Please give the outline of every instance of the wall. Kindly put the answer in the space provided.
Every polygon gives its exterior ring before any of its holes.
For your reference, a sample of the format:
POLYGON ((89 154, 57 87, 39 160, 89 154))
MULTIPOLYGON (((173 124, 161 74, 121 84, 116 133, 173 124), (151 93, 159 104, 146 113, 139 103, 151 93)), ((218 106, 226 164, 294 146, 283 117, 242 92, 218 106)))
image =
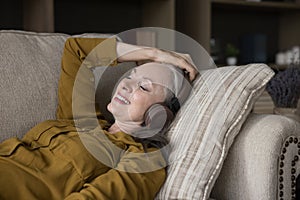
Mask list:
POLYGON ((141 15, 142 17, 142 5, 141 1, 137 0, 124 1, 118 0, 111 1, 97 0, 85 0, 83 4, 81 0, 55 0, 54 4, 55 20, 55 32, 63 32, 67 33, 72 34, 80 32, 91 32, 114 33, 118 33, 123 31, 141 26, 142 22, 141 15))
POLYGON ((0 29, 22 29, 23 27, 23 18, 22 20, 23 11, 22 13, 23 8, 21 0, 1 0, 0 13, 0 29))
POLYGON ((72 34, 87 32, 118 33, 130 29, 140 27, 142 26, 142 0, 131 0, 127 1, 115 0, 111 1, 103 0, 49 0, 49 3, 42 2, 46 0, 1 0, 0 15, 0 29, 8 29, 31 30, 45 32, 42 30, 47 30, 50 32, 60 32, 72 34), (53 25, 53 20, 47 18, 54 17, 54 28, 53 25), (53 8, 51 2, 54 2, 53 8), (51 6, 49 7, 50 2, 51 6))

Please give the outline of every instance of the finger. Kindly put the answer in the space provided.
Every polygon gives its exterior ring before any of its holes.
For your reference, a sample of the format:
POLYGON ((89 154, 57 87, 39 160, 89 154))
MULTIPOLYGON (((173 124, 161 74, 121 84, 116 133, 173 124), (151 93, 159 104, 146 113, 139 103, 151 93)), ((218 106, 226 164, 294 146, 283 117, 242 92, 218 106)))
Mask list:
POLYGON ((190 81, 193 81, 196 77, 198 73, 196 70, 190 70, 192 71, 187 71, 187 74, 190 81))
POLYGON ((179 67, 188 72, 189 80, 192 81, 195 79, 198 73, 198 72, 195 66, 193 65, 188 61, 184 59, 184 60, 181 61, 182 63, 181 67, 180 65, 179 67))
POLYGON ((183 70, 188 72, 188 76, 190 81, 193 81, 198 73, 194 64, 192 60, 188 54, 187 55, 175 52, 170 51, 160 50, 161 51, 156 53, 158 53, 156 57, 155 61, 159 61, 159 62, 172 64, 175 66, 177 66, 183 70), (191 62, 188 61, 191 60, 191 62))
POLYGON ((198 71, 197 70, 193 70, 193 71, 189 73, 189 75, 190 81, 196 80, 195 79, 198 74, 198 71))

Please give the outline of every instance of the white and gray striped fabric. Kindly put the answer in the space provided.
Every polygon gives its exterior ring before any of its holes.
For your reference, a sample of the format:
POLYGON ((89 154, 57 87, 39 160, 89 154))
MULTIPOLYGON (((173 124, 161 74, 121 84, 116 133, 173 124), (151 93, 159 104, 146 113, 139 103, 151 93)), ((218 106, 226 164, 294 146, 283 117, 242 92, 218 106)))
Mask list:
POLYGON ((263 64, 250 64, 243 66, 235 66, 212 69, 200 72, 200 74, 193 84, 193 92, 177 116, 169 133, 170 143, 172 150, 170 157, 170 163, 168 167, 168 175, 165 184, 157 195, 156 199, 208 199, 212 188, 220 172, 223 163, 229 148, 251 110, 254 103, 264 90, 266 84, 275 73, 269 67, 263 64))

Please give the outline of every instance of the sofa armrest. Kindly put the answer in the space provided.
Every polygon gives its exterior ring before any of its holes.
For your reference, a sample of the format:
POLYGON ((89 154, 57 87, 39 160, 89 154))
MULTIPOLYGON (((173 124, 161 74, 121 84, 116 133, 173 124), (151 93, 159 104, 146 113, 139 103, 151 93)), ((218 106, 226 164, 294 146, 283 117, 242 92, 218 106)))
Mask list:
POLYGON ((219 176, 211 193, 212 198, 224 200, 237 200, 241 199, 245 200, 260 199, 268 200, 281 199, 291 199, 295 196, 296 190, 296 178, 299 173, 300 165, 299 159, 300 139, 300 124, 286 117, 275 115, 251 114, 243 126, 240 132, 229 151, 219 176))

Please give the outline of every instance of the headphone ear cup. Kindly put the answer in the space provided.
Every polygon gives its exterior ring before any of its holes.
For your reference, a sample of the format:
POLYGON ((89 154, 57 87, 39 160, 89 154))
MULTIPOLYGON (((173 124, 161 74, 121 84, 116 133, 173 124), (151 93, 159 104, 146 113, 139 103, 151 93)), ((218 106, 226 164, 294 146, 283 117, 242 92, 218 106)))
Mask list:
POLYGON ((163 130, 167 129, 173 120, 174 119, 174 115, 172 111, 166 106, 162 104, 154 104, 149 108, 145 114, 145 126, 149 128, 150 130, 154 130, 156 133, 163 130))

